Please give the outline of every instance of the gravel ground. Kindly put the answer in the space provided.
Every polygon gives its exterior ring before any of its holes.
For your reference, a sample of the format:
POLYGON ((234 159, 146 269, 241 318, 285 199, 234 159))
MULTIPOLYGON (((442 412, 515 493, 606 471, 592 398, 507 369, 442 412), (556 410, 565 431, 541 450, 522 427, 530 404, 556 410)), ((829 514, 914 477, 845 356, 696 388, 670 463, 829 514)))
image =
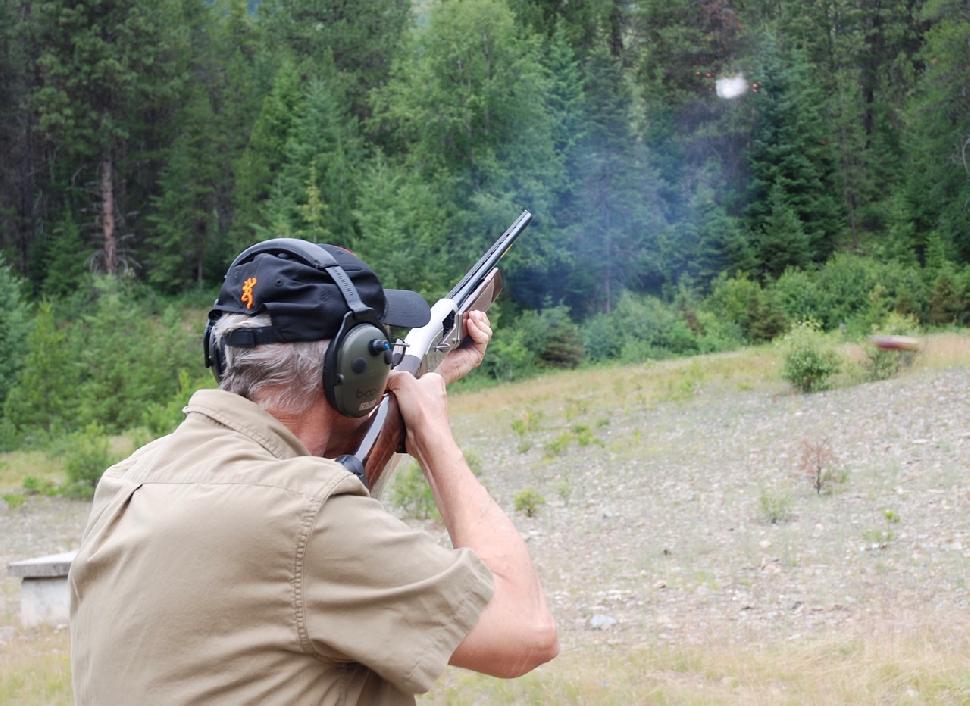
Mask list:
MULTIPOLYGON (((544 400, 541 428, 520 438, 511 429, 512 414, 490 415, 497 423, 481 425, 482 412, 456 416, 455 428, 469 454, 480 459, 481 477, 503 506, 511 510, 515 493, 530 486, 547 499, 535 517, 515 516, 541 571, 566 647, 594 643, 630 644, 788 639, 886 621, 956 627, 970 616, 970 371, 966 370, 919 371, 900 379, 805 396, 707 385, 678 401, 640 404, 628 395, 610 417, 603 416, 608 402, 591 392, 588 399, 544 400), (826 445, 837 459, 836 468, 843 479, 819 496, 798 470, 803 440, 826 445), (597 441, 581 447, 578 434, 562 455, 547 457, 546 447, 577 424, 586 424, 597 441), (759 503, 763 494, 789 507, 791 518, 772 525, 759 503)), ((0 563, 74 548, 88 513, 87 503, 34 497, 17 510, 0 507, 0 563)), ((0 632, 10 636, 17 617, 18 581, 5 577, 0 598, 0 632)), ((441 528, 417 521, 443 538, 441 528)))
POLYGON ((602 642, 622 644, 790 639, 877 624, 959 627, 970 614, 970 370, 922 371, 900 379, 808 395, 699 389, 690 400, 637 409, 628 406, 597 433, 604 445, 573 446, 554 460, 544 457, 543 446, 569 426, 546 415, 550 430, 537 432, 532 450, 519 453, 512 432, 496 446, 496 430, 481 433, 461 425, 464 445, 485 460, 482 478, 506 509, 512 507, 515 493, 527 486, 538 489, 548 502, 533 519, 515 515, 543 575, 566 646, 602 642), (829 447, 842 480, 820 496, 799 468, 803 441, 829 447), (791 518, 773 525, 759 504, 762 494, 789 502, 791 518))

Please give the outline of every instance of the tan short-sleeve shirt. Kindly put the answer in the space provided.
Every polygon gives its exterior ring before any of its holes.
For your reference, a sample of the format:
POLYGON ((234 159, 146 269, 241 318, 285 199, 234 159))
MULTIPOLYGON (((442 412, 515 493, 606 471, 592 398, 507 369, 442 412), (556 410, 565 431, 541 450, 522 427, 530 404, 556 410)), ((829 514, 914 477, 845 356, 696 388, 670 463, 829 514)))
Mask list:
POLYGON ((413 694, 428 690, 492 596, 492 574, 471 551, 442 548, 427 534, 409 529, 369 496, 358 480, 333 461, 312 457, 288 428, 244 398, 218 390, 203 390, 190 399, 185 422, 172 434, 148 445, 106 472, 98 487, 89 521, 70 573, 72 678, 77 704, 413 704, 413 694))

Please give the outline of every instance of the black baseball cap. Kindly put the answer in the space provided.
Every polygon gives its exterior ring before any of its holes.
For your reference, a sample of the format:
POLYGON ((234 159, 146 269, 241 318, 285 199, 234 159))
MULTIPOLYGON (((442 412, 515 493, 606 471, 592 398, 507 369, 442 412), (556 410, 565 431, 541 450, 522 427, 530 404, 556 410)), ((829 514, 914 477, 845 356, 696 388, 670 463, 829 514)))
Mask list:
POLYGON ((263 333, 249 344, 310 341, 332 338, 339 330, 345 316, 351 309, 346 297, 334 279, 341 269, 364 305, 375 313, 379 322, 385 325, 412 328, 426 325, 430 319, 430 308, 421 295, 413 291, 383 288, 376 274, 361 260, 349 251, 338 246, 285 238, 260 243, 244 251, 231 265, 209 316, 210 323, 227 313, 248 315, 269 314, 272 326, 258 330, 263 333))

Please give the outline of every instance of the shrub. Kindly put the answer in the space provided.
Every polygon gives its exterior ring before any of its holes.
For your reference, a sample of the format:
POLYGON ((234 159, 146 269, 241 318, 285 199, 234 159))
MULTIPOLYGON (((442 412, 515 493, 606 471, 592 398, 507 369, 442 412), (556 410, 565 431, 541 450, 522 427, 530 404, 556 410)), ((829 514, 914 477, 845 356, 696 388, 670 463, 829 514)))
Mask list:
POLYGON ((508 382, 524 377, 534 372, 538 364, 536 357, 525 344, 525 336, 523 330, 514 328, 499 329, 490 344, 481 368, 485 374, 497 381, 508 382))
POLYGON ((0 350, 0 409, 23 363, 30 323, 30 308, 26 299, 24 284, 6 264, 2 253, 0 253, 0 289, 4 294, 4 303, 0 310, 0 350))
POLYGON ((788 493, 781 491, 776 491, 768 489, 762 489, 759 498, 759 507, 762 515, 766 522, 773 524, 779 524, 787 521, 792 518, 792 498, 788 493))
POLYGON ((440 515, 434 500, 433 493, 425 478, 422 470, 417 464, 412 463, 405 469, 395 475, 390 495, 391 503, 398 508, 408 517, 425 520, 429 519, 440 520, 440 515))
POLYGON ((801 447, 798 465, 799 474, 808 479, 816 493, 831 492, 834 483, 840 483, 845 481, 845 475, 838 472, 837 465, 837 459, 829 444, 823 440, 814 441, 806 439, 801 442, 801 447))
POLYGON ((574 368, 580 363, 584 356, 584 347, 582 334, 579 328, 570 318, 566 306, 549 307, 539 312, 527 311, 519 319, 517 326, 523 333, 523 342, 532 354, 543 364, 551 367, 574 368))
MULTIPOLYGON (((888 379, 898 374, 901 370, 910 366, 915 359, 918 351, 902 350, 888 350, 880 348, 870 342, 865 349, 866 359, 863 364, 863 368, 866 378, 871 381, 876 381, 888 379)), ((918 333, 918 325, 914 317, 890 313, 882 324, 874 327, 873 332, 882 334, 911 336, 918 333)))
POLYGON ((514 506, 516 511, 524 514, 528 517, 532 517, 536 516, 541 506, 545 504, 545 498, 534 489, 528 488, 517 493, 514 499, 514 506))
POLYGON ((734 323, 741 331, 746 341, 750 343, 756 343, 771 340, 785 330, 785 315, 771 293, 763 291, 759 284, 744 277, 731 278, 722 275, 715 282, 713 290, 706 302, 705 306, 718 317, 734 323))
POLYGON ((782 377, 800 391, 806 393, 828 389, 830 377, 841 369, 840 359, 820 331, 818 323, 813 321, 805 321, 795 325, 782 341, 784 355, 782 377))
POLYGON ((65 488, 65 494, 75 497, 91 497, 102 474, 114 461, 109 448, 109 441, 101 426, 96 423, 91 423, 82 431, 71 435, 65 457, 65 466, 68 483, 65 488))

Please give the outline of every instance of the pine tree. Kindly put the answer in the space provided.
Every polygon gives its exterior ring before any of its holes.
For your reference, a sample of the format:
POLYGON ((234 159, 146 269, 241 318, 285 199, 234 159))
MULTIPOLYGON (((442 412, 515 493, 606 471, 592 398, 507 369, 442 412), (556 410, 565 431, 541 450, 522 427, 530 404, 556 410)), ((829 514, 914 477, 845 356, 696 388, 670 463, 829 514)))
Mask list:
POLYGON ((162 29, 175 25, 176 15, 171 2, 149 3, 138 0, 54 0, 36 5, 39 42, 43 49, 37 63, 41 82, 31 97, 39 117, 39 126, 58 157, 53 166, 59 179, 68 180, 74 172, 81 172, 94 184, 92 206, 96 212, 100 239, 99 266, 112 274, 128 264, 122 242, 124 218, 130 209, 123 199, 137 137, 151 136, 167 100, 172 98, 173 64, 168 36, 162 29))
POLYGON ((925 255, 927 234, 935 231, 961 262, 970 262, 970 225, 966 205, 970 200, 970 93, 967 89, 967 68, 970 64, 970 7, 958 0, 939 0, 926 10, 934 23, 926 35, 925 72, 920 78, 917 92, 908 110, 907 121, 909 132, 906 148, 908 177, 905 187, 905 199, 918 240, 918 254, 925 255))
POLYGON ((270 198, 276 176, 286 159, 286 146, 296 117, 301 113, 303 96, 300 77, 292 62, 284 58, 274 78, 272 89, 264 98, 247 146, 236 167, 233 227, 230 236, 230 249, 237 252, 256 241, 268 224, 263 215, 266 201, 270 198))
MULTIPOLYGON (((747 215, 751 231, 757 234, 769 229, 766 221, 778 217, 777 199, 783 200, 800 222, 809 242, 809 258, 818 262, 824 261, 833 253, 845 223, 837 191, 832 147, 817 91, 809 75, 810 68, 797 51, 785 64, 770 44, 765 51, 764 75, 771 77, 757 97, 760 113, 749 160, 751 172, 750 197, 747 215)), ((763 261, 761 269, 773 271, 773 267, 763 261)))
POLYGON ((363 154, 355 123, 344 111, 345 102, 333 84, 321 79, 313 79, 309 84, 284 149, 284 161, 279 170, 272 194, 266 204, 265 211, 270 228, 260 232, 265 238, 285 234, 315 241, 352 242, 357 231, 353 212, 356 206, 357 173, 363 154))
POLYGON ((805 267, 811 261, 811 247, 810 240, 798 215, 789 202, 787 195, 780 184, 776 183, 772 188, 767 201, 768 213, 761 223, 755 239, 755 249, 761 273, 772 278, 779 277, 789 267, 805 267))
POLYGON ((48 303, 43 303, 38 310, 26 339, 26 353, 14 386, 8 392, 4 405, 4 416, 21 431, 41 430, 47 432, 71 428, 73 414, 76 408, 76 394, 78 378, 74 352, 69 348, 67 336, 55 321, 52 306, 48 303))
POLYGON ((217 125, 205 87, 195 83, 181 115, 182 131, 168 153, 168 160, 160 176, 159 185, 161 194, 152 200, 153 214, 148 218, 155 228, 148 239, 151 266, 147 268, 147 280, 163 291, 177 292, 194 283, 201 284, 204 279, 206 259, 217 246, 219 240, 216 193, 222 176, 217 148, 219 140, 216 131, 217 125))
POLYGON ((23 281, 12 271, 0 253, 0 291, 4 291, 4 306, 0 308, 0 410, 23 364, 31 313, 23 281))

